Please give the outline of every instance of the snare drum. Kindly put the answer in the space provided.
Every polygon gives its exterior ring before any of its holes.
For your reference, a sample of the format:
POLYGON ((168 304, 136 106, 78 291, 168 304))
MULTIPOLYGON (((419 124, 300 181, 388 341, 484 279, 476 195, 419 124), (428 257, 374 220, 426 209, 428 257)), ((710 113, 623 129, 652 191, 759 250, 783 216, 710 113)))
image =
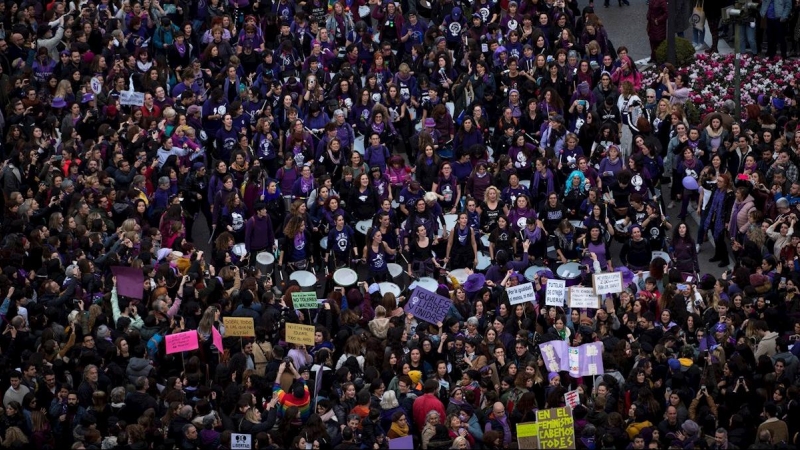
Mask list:
POLYGON ((488 249, 490 245, 489 235, 485 234, 483 235, 482 235, 480 239, 482 244, 488 251, 488 249))
POLYGON ((400 286, 405 286, 407 283, 407 275, 403 268, 400 264, 392 263, 388 263, 387 266, 391 279, 392 277, 393 282, 400 286))
POLYGON ((431 292, 435 292, 438 287, 438 282, 434 278, 426 277, 421 277, 416 281, 409 286, 409 290, 413 291, 416 287, 420 287, 431 292))
POLYGON ((246 245, 243 243, 238 243, 233 246, 232 251, 233 253, 239 257, 243 257, 247 254, 246 245))
POLYGON ((333 279, 337 286, 346 287, 352 286, 358 281, 358 277, 357 273, 353 270, 348 268, 342 268, 335 271, 333 275, 333 279))
POLYGON ((263 275, 271 275, 273 270, 275 259, 274 255, 269 252, 265 251, 260 253, 256 256, 256 260, 257 266, 263 275))
POLYGON ((455 278, 457 282, 461 285, 465 284, 470 273, 471 272, 466 269, 461 269, 456 269, 452 271, 449 272, 452 277, 455 278))
POLYGON ((530 189, 531 180, 519 180, 519 184, 525 187, 525 188, 530 189))
POLYGON ((538 266, 532 266, 525 270, 524 276, 527 280, 533 282, 535 278, 535 275, 540 271, 547 270, 547 268, 546 267, 538 266))
POLYGON ((320 242, 320 245, 322 249, 327 250, 328 248, 328 237, 326 236, 322 238, 320 242))
POLYGON ((363 220, 356 223, 356 230, 360 233, 366 235, 367 235, 368 232, 372 225, 372 220, 363 220))
POLYGON ((291 280, 297 281, 300 286, 302 291, 307 292, 313 292, 317 281, 316 275, 308 271, 300 270, 292 273, 289 277, 290 281, 291 280))
POLYGON ((379 286, 381 295, 385 295, 386 293, 390 293, 394 294, 396 298, 400 296, 401 292, 400 288, 397 284, 389 282, 383 282, 378 284, 379 286))
POLYGON ((566 281, 566 286, 568 287, 576 285, 580 283, 581 272, 579 268, 579 264, 575 262, 571 262, 562 264, 556 269, 556 273, 558 278, 566 281))

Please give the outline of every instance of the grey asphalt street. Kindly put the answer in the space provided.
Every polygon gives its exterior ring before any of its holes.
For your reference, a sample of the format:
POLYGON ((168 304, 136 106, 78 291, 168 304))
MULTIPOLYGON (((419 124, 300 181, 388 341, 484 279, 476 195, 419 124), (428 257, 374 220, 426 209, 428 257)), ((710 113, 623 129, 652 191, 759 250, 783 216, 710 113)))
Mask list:
MULTIPOLYGON (((649 58, 650 54, 649 42, 646 32, 646 18, 648 7, 646 0, 629 0, 630 6, 619 7, 616 0, 610 0, 610 7, 604 8, 602 0, 594 1, 594 8, 615 47, 624 46, 628 48, 630 57, 635 61, 645 58, 649 58)), ((586 5, 581 4, 580 9, 586 5)))

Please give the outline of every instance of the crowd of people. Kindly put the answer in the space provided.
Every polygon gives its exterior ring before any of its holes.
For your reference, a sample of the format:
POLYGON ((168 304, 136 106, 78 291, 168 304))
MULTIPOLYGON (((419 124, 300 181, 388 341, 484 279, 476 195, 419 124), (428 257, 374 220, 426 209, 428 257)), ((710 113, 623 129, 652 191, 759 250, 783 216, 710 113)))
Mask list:
MULTIPOLYGON (((249 445, 255 449, 387 449, 394 438, 413 448, 518 449, 516 425, 536 421, 537 411, 566 406, 565 393, 577 390, 579 404, 570 406, 576 449, 792 448, 799 443, 800 298, 800 178, 800 118, 793 89, 762 95, 736 119, 732 102, 695 122, 684 111, 692 81, 670 64, 659 67, 657 80, 648 86, 624 46, 614 46, 592 4, 580 10, 574 0, 427 1, 217 0, 18 0, 0 3, 0 83, 2 166, 0 392, 0 447, 10 449, 228 449, 249 445), (593 273, 621 272, 623 291, 600 297, 598 310, 546 305, 548 281, 562 279, 570 286, 593 286, 593 273), (603 372, 578 378, 546 367, 539 344, 565 340, 570 347, 602 341, 603 372), (452 300, 444 319, 431 324, 405 310, 417 286, 452 300), (314 326, 314 345, 287 342, 287 323, 314 326), (252 318, 253 336, 226 336, 225 318, 252 318), (531 282, 537 300, 512 305, 505 288, 531 282), (317 309, 294 308, 295 294, 313 289, 322 298, 317 309), (173 352, 168 336, 188 332, 198 349, 173 352), (720 263, 716 273, 703 273, 699 260, 720 263)), ((648 24, 667 27, 664 2, 652 0, 648 24)), ((774 23, 785 12, 768 5, 765 18, 774 23)))

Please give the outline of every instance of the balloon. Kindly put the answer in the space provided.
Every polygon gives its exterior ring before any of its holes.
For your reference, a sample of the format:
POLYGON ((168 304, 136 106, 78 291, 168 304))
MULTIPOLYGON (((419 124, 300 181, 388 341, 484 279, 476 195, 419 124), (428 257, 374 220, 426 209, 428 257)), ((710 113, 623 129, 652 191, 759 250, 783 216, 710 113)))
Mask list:
POLYGON ((696 179, 690 176, 687 176, 683 178, 682 183, 683 187, 688 190, 697 190, 699 187, 698 183, 696 179))

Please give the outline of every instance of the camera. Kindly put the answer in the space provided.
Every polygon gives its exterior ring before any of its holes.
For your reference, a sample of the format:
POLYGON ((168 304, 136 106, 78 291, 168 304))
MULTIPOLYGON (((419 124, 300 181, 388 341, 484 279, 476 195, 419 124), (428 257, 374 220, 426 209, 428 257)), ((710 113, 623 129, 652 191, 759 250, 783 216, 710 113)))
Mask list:
POLYGON ((78 306, 82 301, 81 299, 73 299, 73 304, 74 306, 78 306))
POLYGON ((99 116, 99 111, 97 108, 93 108, 89 110, 92 116, 97 117, 99 116))
POLYGON ((291 364, 292 362, 292 358, 287 356, 288 357, 284 357, 282 361, 284 363, 287 365, 291 364))
POLYGON ((183 320, 183 317, 179 315, 176 315, 174 316, 173 317, 176 322, 179 322, 183 320))

